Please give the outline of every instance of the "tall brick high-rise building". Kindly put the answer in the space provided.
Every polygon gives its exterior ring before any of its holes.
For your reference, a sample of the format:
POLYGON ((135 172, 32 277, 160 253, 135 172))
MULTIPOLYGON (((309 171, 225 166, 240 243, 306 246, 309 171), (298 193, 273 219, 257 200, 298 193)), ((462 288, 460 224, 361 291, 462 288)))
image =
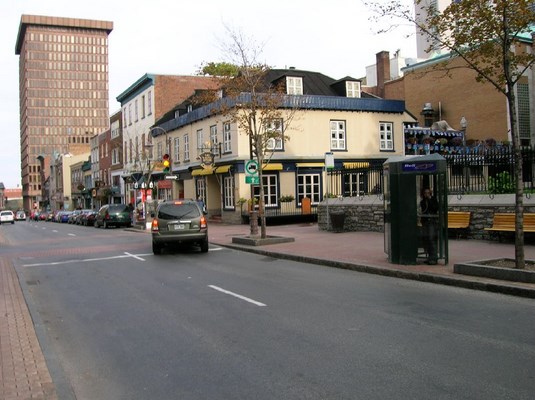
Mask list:
POLYGON ((22 15, 16 44, 15 53, 20 56, 19 67, 21 168, 23 197, 24 208, 28 210, 40 205, 43 181, 48 175, 47 166, 60 154, 88 151, 90 137, 107 129, 109 124, 108 36, 113 28, 113 22, 106 21, 27 15, 22 15))

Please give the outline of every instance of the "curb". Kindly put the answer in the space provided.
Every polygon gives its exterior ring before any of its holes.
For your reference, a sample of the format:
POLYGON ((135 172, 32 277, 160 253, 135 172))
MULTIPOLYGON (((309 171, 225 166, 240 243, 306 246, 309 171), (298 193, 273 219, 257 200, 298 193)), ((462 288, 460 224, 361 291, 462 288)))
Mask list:
POLYGON ((535 289, 528 288, 511 285, 499 282, 487 282, 461 277, 452 277, 427 273, 403 271, 375 266, 320 259, 309 257, 289 254, 264 250, 255 247, 251 248, 243 246, 213 242, 219 246, 241 251, 244 251, 275 258, 307 263, 324 266, 390 277, 444 285, 503 294, 527 298, 535 298, 535 289))

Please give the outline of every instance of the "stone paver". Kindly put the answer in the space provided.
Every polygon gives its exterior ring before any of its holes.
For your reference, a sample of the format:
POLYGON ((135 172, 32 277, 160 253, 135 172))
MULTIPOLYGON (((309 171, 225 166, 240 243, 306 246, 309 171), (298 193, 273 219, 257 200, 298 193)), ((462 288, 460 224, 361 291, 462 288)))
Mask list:
POLYGON ((57 399, 56 391, 50 375, 36 335, 31 317, 22 292, 15 269, 11 261, 5 257, 0 257, 0 383, 0 399, 5 400, 38 399, 53 400, 57 399))

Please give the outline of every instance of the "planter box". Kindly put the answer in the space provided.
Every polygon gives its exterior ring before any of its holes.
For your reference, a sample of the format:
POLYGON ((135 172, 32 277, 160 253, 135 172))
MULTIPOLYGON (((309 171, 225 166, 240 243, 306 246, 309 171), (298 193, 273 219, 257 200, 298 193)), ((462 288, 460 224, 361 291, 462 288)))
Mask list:
POLYGON ((511 268, 492 266, 492 262, 497 263, 501 260, 483 260, 481 261, 474 261, 469 263, 455 264, 453 269, 454 273, 466 275, 483 277, 518 282, 531 283, 535 283, 535 271, 526 269, 522 270, 511 268))

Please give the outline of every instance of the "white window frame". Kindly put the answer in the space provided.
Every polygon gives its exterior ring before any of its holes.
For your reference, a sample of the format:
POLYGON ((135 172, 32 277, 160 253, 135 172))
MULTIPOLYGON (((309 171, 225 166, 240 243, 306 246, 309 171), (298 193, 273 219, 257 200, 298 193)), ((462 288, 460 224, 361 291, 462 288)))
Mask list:
POLYGON ((380 151, 394 151, 393 136, 393 122, 379 122, 379 131, 380 151))
POLYGON ((157 160, 162 160, 163 154, 163 146, 161 142, 158 142, 157 145, 157 156, 156 154, 157 160))
POLYGON ((231 209, 235 209, 235 205, 234 184, 234 176, 225 176, 222 180, 223 205, 224 209, 230 210, 231 209))
POLYGON ((283 122, 282 118, 277 118, 266 122, 265 133, 274 132, 278 133, 279 137, 275 138, 271 138, 267 140, 266 145, 266 150, 273 151, 283 151, 283 122))
POLYGON ((112 165, 115 165, 120 164, 120 159, 119 148, 113 148, 111 153, 112 165))
POLYGON ((203 146, 204 138, 203 129, 201 128, 196 131, 197 145, 197 150, 199 156, 203 151, 203 146))
POLYGON ((186 162, 190 160, 190 156, 189 141, 189 134, 185 134, 184 137, 184 161, 186 161, 186 162))
POLYGON ((180 139, 179 137, 175 137, 173 140, 173 153, 172 162, 174 163, 178 163, 180 160, 180 139))
POLYGON ((231 137, 232 139, 231 130, 231 123, 232 122, 228 121, 223 123, 223 152, 225 153, 229 153, 232 151, 231 144, 231 137))
POLYGON ((311 199, 311 204, 318 204, 321 200, 321 174, 318 172, 309 172, 307 173, 298 173, 297 178, 297 187, 298 205, 301 206, 301 202, 302 198, 307 197, 311 199))
POLYGON ((331 150, 346 150, 346 121, 342 120, 330 120, 330 143, 331 150))
POLYGON ((196 199, 201 199, 206 205, 206 180, 204 176, 203 176, 196 179, 196 199))
POLYGON ((152 92, 150 91, 148 91, 147 95, 148 111, 148 115, 151 115, 152 113, 152 92))
MULTIPOLYGON (((279 193, 278 174, 263 174, 264 200, 264 206, 267 208, 271 208, 278 207, 279 201, 279 193)), ((258 184, 253 187, 254 197, 258 200, 259 198, 260 188, 258 184)))
POLYGON ((141 118, 144 119, 146 115, 145 95, 144 97, 144 94, 141 98, 141 118))
POLYGON ((290 95, 303 95, 303 86, 302 77, 295 77, 289 76, 287 77, 286 78, 286 84, 287 94, 290 95))
POLYGON ((354 81, 346 81, 346 96, 349 98, 360 98, 361 96, 361 87, 360 82, 354 81))
POLYGON ((217 125, 213 125, 209 127, 210 131, 210 141, 212 145, 216 145, 218 143, 217 132, 217 125))

